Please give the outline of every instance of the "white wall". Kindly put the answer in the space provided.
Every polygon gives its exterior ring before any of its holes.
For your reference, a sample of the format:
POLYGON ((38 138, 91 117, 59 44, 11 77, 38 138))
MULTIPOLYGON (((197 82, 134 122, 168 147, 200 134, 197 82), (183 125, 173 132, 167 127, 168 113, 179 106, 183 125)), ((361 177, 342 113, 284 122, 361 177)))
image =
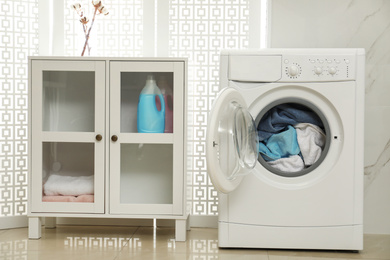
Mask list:
POLYGON ((274 0, 272 4, 271 41, 271 47, 361 47, 366 49, 366 82, 365 115, 365 182, 364 233, 390 234, 390 100, 390 1, 374 0, 369 1, 363 0, 315 0, 274 0))

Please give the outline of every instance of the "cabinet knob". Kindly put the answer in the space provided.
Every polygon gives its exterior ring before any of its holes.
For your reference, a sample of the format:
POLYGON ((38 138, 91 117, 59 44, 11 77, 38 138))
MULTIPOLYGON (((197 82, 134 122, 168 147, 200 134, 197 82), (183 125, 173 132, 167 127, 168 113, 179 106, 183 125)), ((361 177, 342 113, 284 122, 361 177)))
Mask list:
POLYGON ((118 140, 118 136, 114 135, 111 137, 111 139, 114 143, 115 142, 118 140))
POLYGON ((102 139, 102 135, 98 134, 97 136, 96 134, 96 139, 97 141, 101 141, 102 139))

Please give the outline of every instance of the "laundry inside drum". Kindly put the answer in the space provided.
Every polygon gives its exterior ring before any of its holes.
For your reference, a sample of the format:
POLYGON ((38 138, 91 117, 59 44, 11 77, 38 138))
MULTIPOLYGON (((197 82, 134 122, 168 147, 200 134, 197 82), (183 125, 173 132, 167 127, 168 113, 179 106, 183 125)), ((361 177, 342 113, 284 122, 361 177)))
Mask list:
POLYGON ((287 177, 296 177, 306 174, 316 168, 322 162, 326 155, 329 145, 330 133, 329 126, 324 116, 319 109, 306 102, 288 102, 269 106, 260 113, 258 119, 257 129, 259 140, 258 153, 259 151, 258 160, 265 168, 276 174, 287 177))

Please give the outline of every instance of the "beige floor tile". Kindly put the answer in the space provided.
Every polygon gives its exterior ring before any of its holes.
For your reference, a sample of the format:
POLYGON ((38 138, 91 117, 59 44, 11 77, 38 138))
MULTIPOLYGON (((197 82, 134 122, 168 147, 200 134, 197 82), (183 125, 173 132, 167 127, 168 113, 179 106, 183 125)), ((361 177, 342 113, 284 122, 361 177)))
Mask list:
POLYGON ((187 244, 190 243, 190 254, 217 254, 225 257, 230 256, 234 256, 240 259, 242 259, 238 257, 245 257, 249 259, 254 256, 260 257, 261 256, 267 256, 267 250, 257 249, 237 249, 231 248, 227 249, 218 247, 218 229, 198 228, 192 228, 187 234, 187 244))
POLYGON ((191 230, 187 232, 188 237, 191 239, 202 239, 213 240, 217 240, 218 238, 218 229, 214 228, 191 228, 191 230))
POLYGON ((270 259, 280 259, 278 258, 272 258, 272 256, 277 256, 281 257, 284 256, 305 257, 327 259, 373 259, 390 260, 390 235, 364 235, 364 250, 360 251, 357 253, 349 251, 342 251, 302 250, 269 250, 268 253, 270 255, 270 259))
POLYGON ((0 233, 0 242, 5 241, 20 239, 26 239, 27 237, 27 228, 16 228, 18 229, 14 229, 4 230, 4 231, 0 233))
POLYGON ((364 234, 364 249, 361 253, 362 256, 366 258, 384 259, 389 260, 390 258, 390 235, 370 235, 366 234, 365 236, 364 234))
POLYGON ((171 253, 167 254, 157 253, 146 253, 137 255, 129 254, 124 254, 122 251, 115 260, 120 260, 129 259, 136 260, 140 259, 145 260, 143 259, 173 260, 177 260, 175 259, 181 260, 185 259, 190 260, 212 260, 216 259, 223 260, 268 260, 268 255, 249 255, 243 254, 239 255, 231 254, 187 254, 177 253, 173 254, 171 253))
POLYGON ((347 252, 343 251, 289 250, 234 249, 218 249, 218 229, 194 228, 187 232, 187 242, 175 242, 175 228, 159 227, 155 229, 151 227, 118 227, 96 226, 59 226, 55 229, 42 229, 42 238, 38 240, 28 240, 27 228, 0 231, 0 259, 57 259, 61 260, 80 259, 106 260, 137 259, 157 259, 161 260, 168 259, 203 259, 207 260, 211 259, 266 260, 312 260, 379 259, 390 260, 390 235, 365 235, 364 239, 365 243, 364 250, 358 253, 347 252))
POLYGON ((42 238, 37 240, 32 240, 28 239, 28 230, 25 228, 10 230, 0 235, 0 249, 4 250, 21 251, 54 251, 75 252, 73 251, 83 252, 91 250, 102 251, 119 251, 122 247, 127 245, 131 236, 133 235, 137 227, 120 227, 72 226, 59 226, 54 229, 42 229, 42 238))
POLYGON ((134 235, 130 240, 128 245, 124 247, 120 254, 120 258, 124 259, 127 257, 135 258, 147 255, 152 259, 158 259, 163 258, 172 259, 220 259, 219 257, 226 259, 267 259, 267 250, 245 249, 222 249, 218 248, 218 233, 217 229, 193 228, 187 232, 187 242, 176 242, 174 238, 174 228, 158 228, 155 230, 150 227, 143 227, 138 229, 134 235))
MULTIPOLYGON (((269 255, 269 260, 347 260, 352 258, 341 258, 333 257, 311 256, 281 256, 269 255)), ((360 260, 371 260, 373 259, 365 258, 360 258, 360 260)))
MULTIPOLYGON (((218 254, 216 259, 223 260, 269 260, 268 255, 266 254, 249 254, 244 253, 240 254, 218 254)), ((198 258, 193 258, 196 259, 198 258)))
POLYGON ((101 252, 91 251, 85 252, 75 251, 71 252, 65 251, 43 251, 27 251, 5 252, 0 252, 0 259, 4 260, 13 259, 44 260, 85 260, 89 259, 98 260, 113 260, 117 258, 118 252, 101 252))
POLYGON ((126 246, 122 248, 122 253, 129 255, 135 256, 141 253, 150 254, 157 252, 161 254, 179 253, 186 253, 187 249, 188 243, 184 242, 175 242, 175 229, 163 227, 154 229, 153 227, 139 227, 135 233, 131 238, 126 246))
POLYGON ((134 252, 120 252, 116 259, 114 260, 123 260, 127 259, 136 260, 154 260, 152 259, 164 260, 189 259, 187 255, 185 254, 173 253, 153 252, 144 252, 140 253, 134 252))
POLYGON ((342 251, 310 250, 268 250, 268 253, 270 260, 280 260, 289 259, 293 260, 300 259, 335 259, 360 259, 363 257, 359 253, 346 251, 346 252, 342 251))
MULTIPOLYGON (((217 229, 199 228, 193 228, 187 232, 187 240, 185 244, 185 252, 189 254, 215 254, 219 252, 218 243, 218 233, 217 229)), ((180 252, 183 247, 183 243, 177 242, 176 245, 176 250, 180 252)))

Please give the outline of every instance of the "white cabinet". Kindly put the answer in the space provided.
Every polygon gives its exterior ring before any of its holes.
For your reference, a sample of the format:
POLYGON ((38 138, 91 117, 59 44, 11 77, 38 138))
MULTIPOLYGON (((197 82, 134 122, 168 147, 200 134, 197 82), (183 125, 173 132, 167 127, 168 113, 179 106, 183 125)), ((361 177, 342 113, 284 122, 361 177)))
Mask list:
POLYGON ((188 214, 186 198, 185 136, 186 132, 186 60, 173 58, 137 58, 131 59, 106 58, 29 57, 30 106, 29 201, 29 238, 40 238, 40 217, 84 217, 111 218, 172 219, 176 221, 176 241, 185 240, 185 231, 188 214), (153 98, 148 108, 163 114, 163 131, 139 132, 137 126, 139 96, 147 81, 152 77, 162 93, 153 98))

